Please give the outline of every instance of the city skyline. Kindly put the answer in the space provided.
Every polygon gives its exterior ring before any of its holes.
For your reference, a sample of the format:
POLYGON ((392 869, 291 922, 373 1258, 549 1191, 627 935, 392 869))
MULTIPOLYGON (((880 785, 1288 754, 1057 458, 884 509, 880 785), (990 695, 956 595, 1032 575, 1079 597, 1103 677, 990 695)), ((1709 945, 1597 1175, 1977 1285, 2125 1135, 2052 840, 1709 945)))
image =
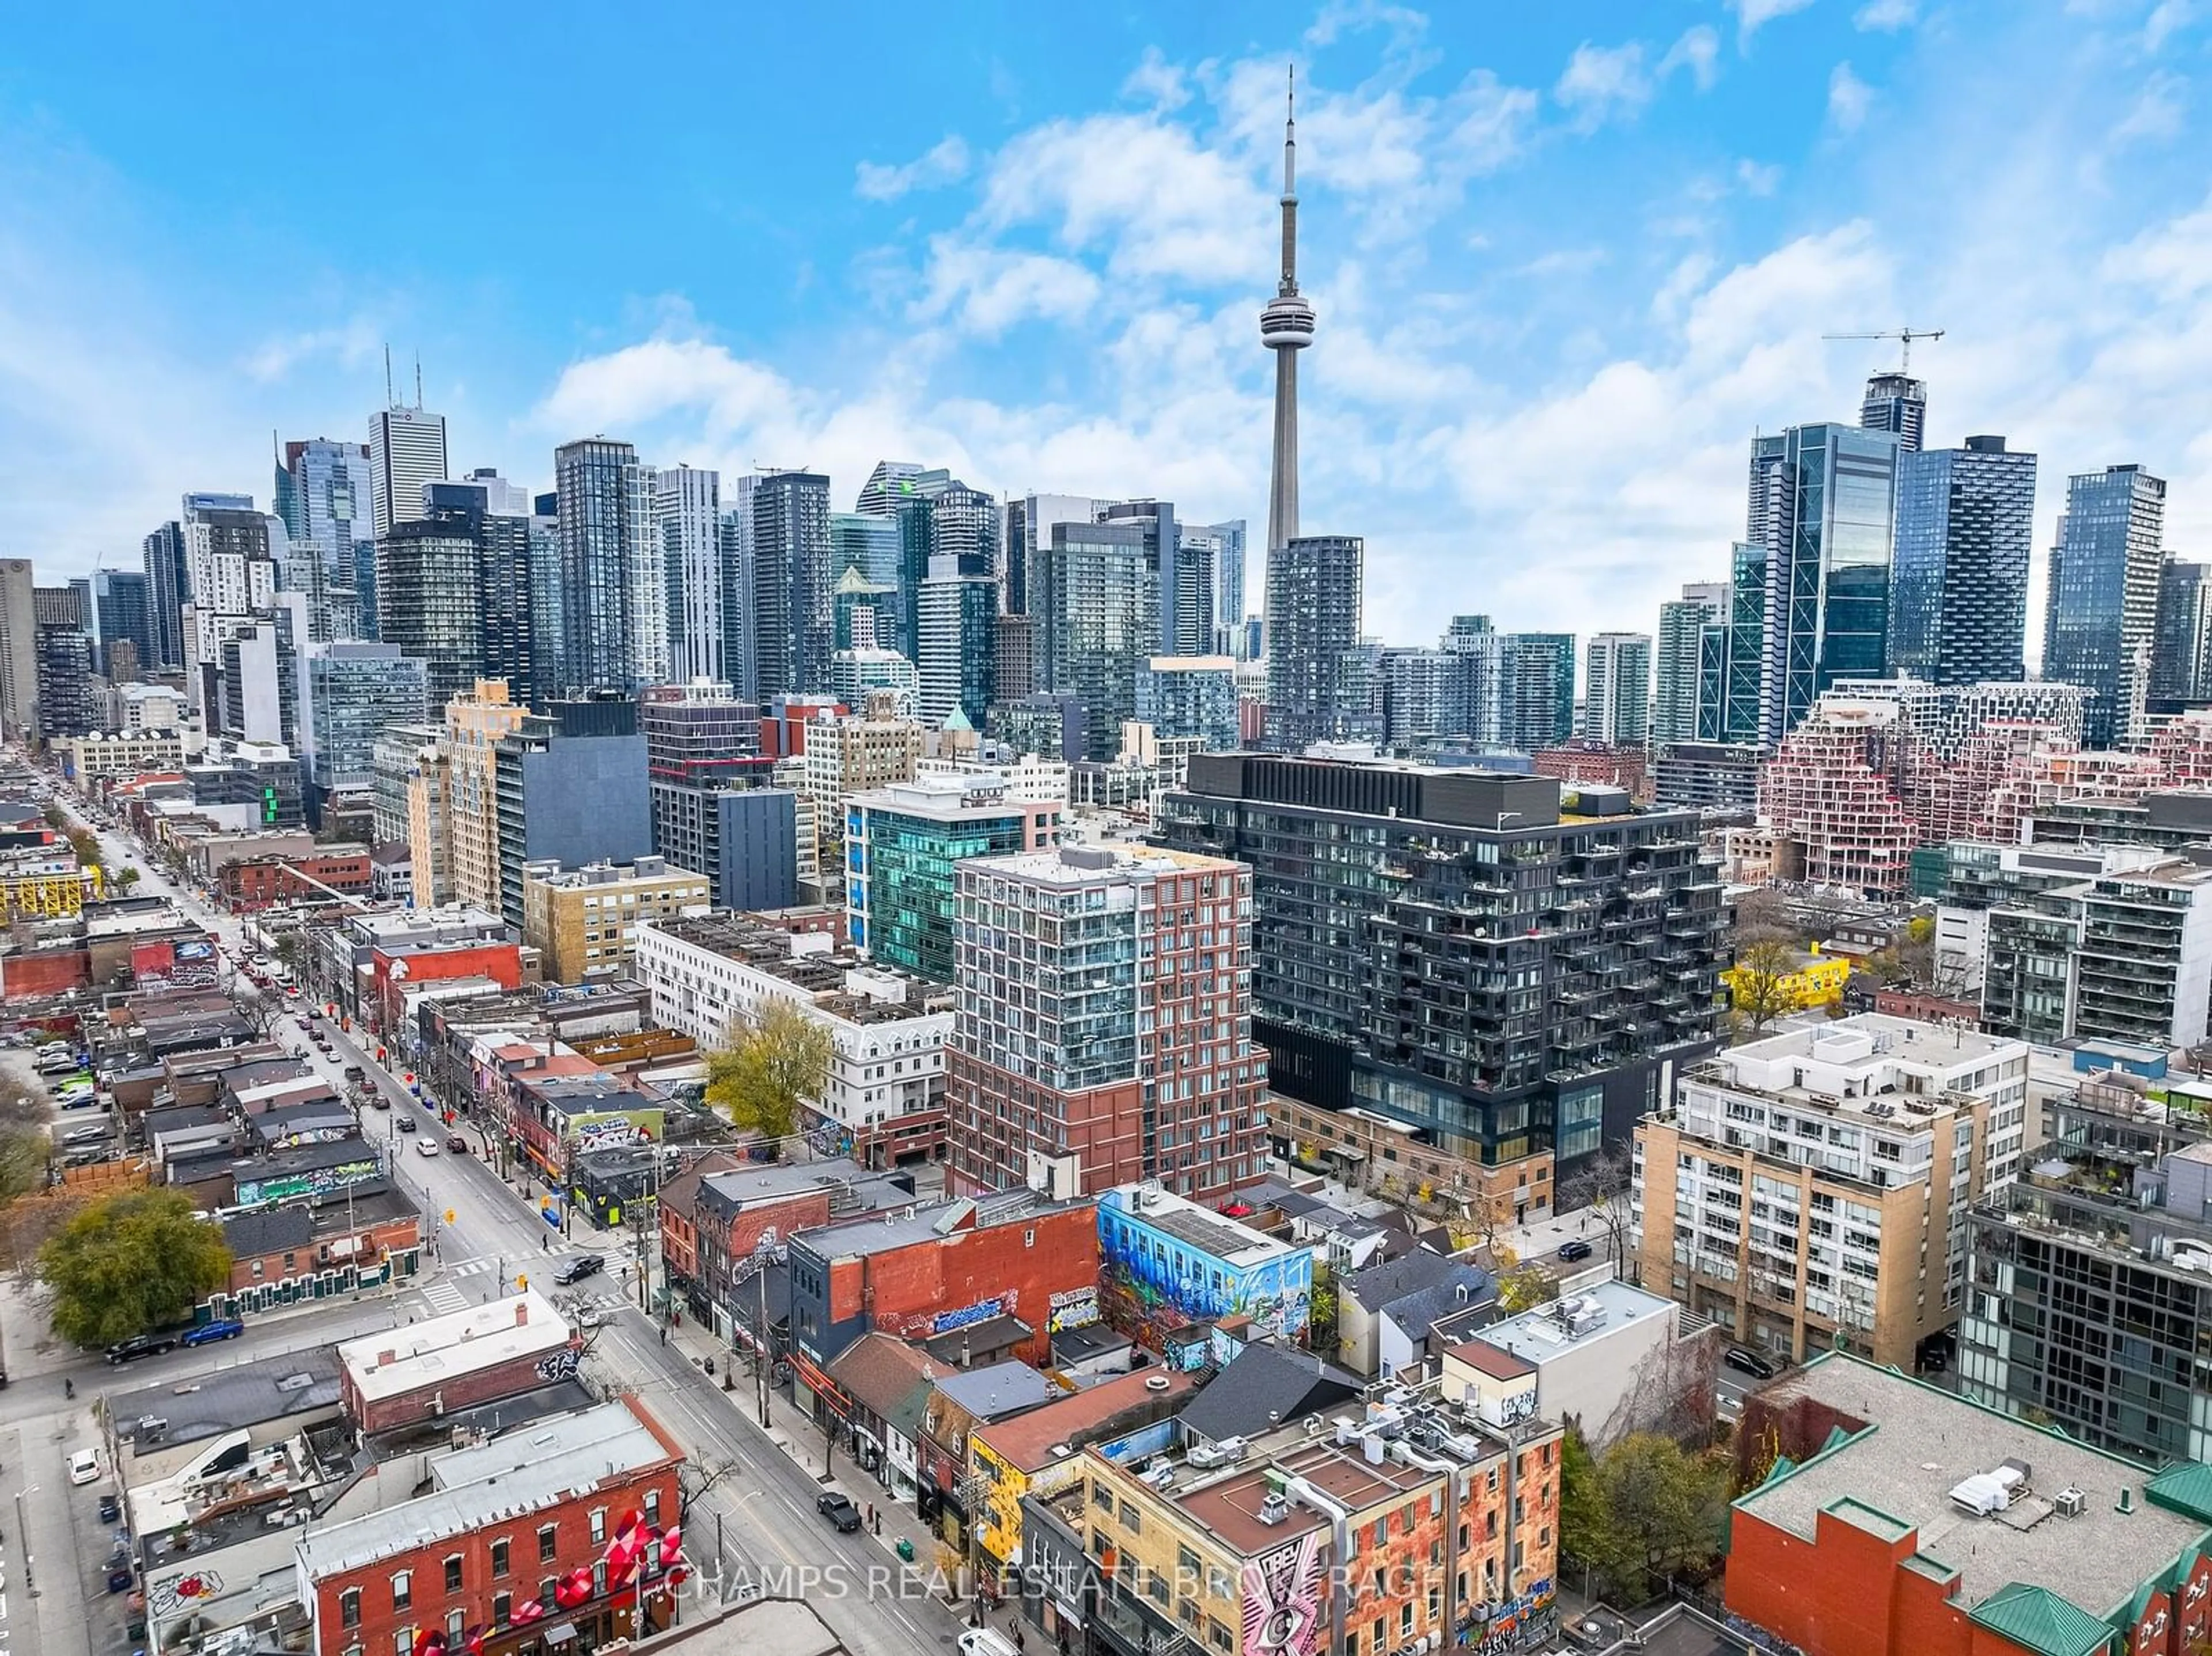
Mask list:
MULTIPOLYGON (((1000 494, 1045 490, 1174 497, 1193 519, 1265 521, 1269 368, 1250 341, 1251 306, 1271 283, 1285 69, 1298 67, 1304 291, 1327 325, 1302 374, 1304 530, 1360 536, 1368 546, 1366 631, 1395 644, 1425 641, 1435 608, 1491 612, 1508 628, 1646 630, 1682 582, 1723 579, 1751 431, 1850 416, 1890 347, 1820 337, 1902 324, 1947 328, 1913 362, 1929 384, 1929 446, 1994 432, 2040 457, 2029 614, 2035 616, 2067 476, 2135 461, 2172 482, 2166 545, 2185 558, 2206 542, 2203 416, 2179 389, 2202 378, 2204 192, 2185 76, 2203 31, 2126 3, 2085 15, 1886 4, 1685 9, 1658 37, 1639 8, 1474 36, 1456 18, 1334 7, 1296 27, 1251 14, 1085 21, 1085 52, 1042 64, 1024 25, 922 48, 971 98, 872 107, 825 135, 789 127, 807 151, 791 181, 738 203, 695 161, 652 191, 690 190, 708 244, 740 234, 763 249, 741 277, 708 278, 691 252, 574 259, 556 281, 437 240, 483 160, 477 122, 508 107, 497 88, 457 137, 451 203, 366 192, 343 236, 324 208, 295 207, 264 273, 222 300, 186 250, 151 290, 114 271, 80 280, 124 241, 254 209, 265 185, 216 165, 197 194, 172 167, 205 162, 227 118, 194 114, 153 130, 113 97, 140 77, 131 63, 96 88, 63 19, 27 48, 44 65, 37 106, 0 89, 0 188, 22 240, 0 342, 4 432, 28 483, 0 503, 0 549, 60 578, 137 563, 135 549, 185 488, 266 492, 267 431, 357 442, 381 392, 385 342, 448 421, 453 468, 487 465, 542 488, 555 445, 603 430, 657 464, 807 466, 827 474, 839 509, 878 458, 911 454, 1000 494), (1899 145, 1929 155, 2003 137, 2007 188, 1968 196, 1940 169, 1897 189, 1899 145), (2068 94, 2024 126, 1998 114, 1996 89, 2063 53, 2075 68, 2068 94), (1091 161, 1105 147, 1145 161, 1141 188, 1091 161), (1592 480, 1576 457, 1611 453, 1614 474, 1592 480), (444 246, 434 270, 408 246, 444 246)), ((220 27, 195 44, 155 27, 137 51, 252 61, 259 44, 220 27)), ((780 97, 708 146, 738 159, 799 112, 780 97)), ((671 135, 640 115, 625 166, 671 135)))

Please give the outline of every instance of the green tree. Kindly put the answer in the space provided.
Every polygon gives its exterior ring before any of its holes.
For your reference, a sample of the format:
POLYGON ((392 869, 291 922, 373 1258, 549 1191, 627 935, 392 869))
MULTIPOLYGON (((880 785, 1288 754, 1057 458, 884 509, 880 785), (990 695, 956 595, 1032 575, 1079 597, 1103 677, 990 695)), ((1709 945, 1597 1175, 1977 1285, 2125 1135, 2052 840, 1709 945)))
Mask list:
POLYGON ((783 1140, 795 1132, 801 1101, 819 1096, 836 1054, 829 1027, 785 1000, 767 1002, 744 1028, 734 1033, 727 1046, 708 1055, 705 1101, 740 1131, 753 1132, 771 1142, 783 1140))
POLYGON ((1559 1544, 1561 1550, 1596 1571, 1607 1571, 1616 1567, 1624 1552, 1624 1539, 1604 1499, 1599 1465, 1579 1428, 1570 1424, 1562 1441, 1559 1502, 1559 1544))
POLYGON ((79 828, 69 834, 69 842, 81 866, 89 868, 99 867, 103 860, 98 837, 88 830, 79 828))
POLYGON ((115 873, 114 883, 118 891, 127 893, 139 883, 143 877, 141 870, 135 866, 125 866, 115 873))
POLYGON ((1688 1453, 1673 1440, 1657 1434, 1638 1433, 1624 1438, 1607 1453, 1598 1468, 1597 1489, 1617 1537, 1617 1550, 1610 1561, 1591 1561, 1610 1570, 1617 1585, 1638 1588, 1638 1596, 1670 1573, 1705 1567, 1719 1550, 1727 1505, 1729 1465, 1718 1456, 1688 1453))
POLYGON ((174 1323, 228 1278, 232 1257, 219 1224, 196 1217, 191 1198, 179 1190, 139 1188, 90 1202, 39 1251, 38 1274, 53 1292, 52 1327, 58 1337, 79 1346, 99 1347, 174 1323))
POLYGON ((58 803, 50 801, 46 806, 43 813, 44 818, 49 828, 58 831, 64 829, 69 819, 58 803))
POLYGON ((30 1192, 45 1188, 48 1182, 47 1170, 52 1146, 46 1133, 34 1127, 20 1125, 0 1125, 0 1204, 4 1204, 30 1192))
POLYGON ((1729 978, 1735 1016, 1741 1026, 1751 1034, 1760 1034, 1777 1017, 1796 1008, 1795 996, 1785 980, 1796 968, 1796 953, 1787 943, 1771 937, 1759 939, 1741 949, 1729 978))
POLYGON ((1334 1276, 1323 1269, 1316 1268, 1310 1298, 1309 1345, 1316 1350, 1334 1351, 1338 1343, 1339 1296, 1334 1276))
POLYGON ((1516 1314, 1557 1299, 1560 1289, 1557 1282, 1534 1260, 1521 1263, 1501 1274, 1498 1282, 1499 1310, 1505 1314, 1516 1314))

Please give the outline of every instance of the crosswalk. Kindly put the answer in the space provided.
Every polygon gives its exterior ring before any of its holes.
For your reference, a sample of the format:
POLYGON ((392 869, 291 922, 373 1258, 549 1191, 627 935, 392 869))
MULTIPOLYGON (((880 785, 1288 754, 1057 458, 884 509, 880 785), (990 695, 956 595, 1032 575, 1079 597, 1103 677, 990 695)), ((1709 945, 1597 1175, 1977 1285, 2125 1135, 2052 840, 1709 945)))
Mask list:
MULTIPOLYGON (((425 1282, 418 1290, 424 1305, 432 1314, 447 1314, 484 1300, 507 1279, 494 1276, 517 1263, 489 1258, 471 1258, 445 1265, 434 1279, 425 1282)), ((572 1288, 556 1288, 548 1276, 541 1286, 562 1303, 612 1307, 625 1302, 629 1294, 624 1284, 605 1272, 572 1288)), ((520 1262, 526 1273, 537 1275, 537 1261, 526 1259, 520 1262)))

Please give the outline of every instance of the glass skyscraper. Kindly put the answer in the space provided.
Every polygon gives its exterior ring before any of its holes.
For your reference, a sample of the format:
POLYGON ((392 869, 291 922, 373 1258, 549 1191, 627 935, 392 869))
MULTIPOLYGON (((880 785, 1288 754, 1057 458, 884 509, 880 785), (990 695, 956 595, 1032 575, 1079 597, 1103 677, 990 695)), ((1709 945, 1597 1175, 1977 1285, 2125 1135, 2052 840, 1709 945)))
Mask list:
POLYGON ((1706 628, 1725 622, 1729 595, 1725 583, 1686 584, 1680 599, 1662 604, 1655 655, 1655 685, 1651 710, 1651 740, 1656 747, 1697 740, 1706 628))
POLYGON ((1975 436, 1962 449, 1903 452, 1899 461, 1889 657, 1892 669, 1941 685, 2023 678, 2024 639, 2037 464, 2035 455, 2008 451, 2002 436, 1975 436))
POLYGON ((568 688, 630 688, 634 681, 631 566, 647 555, 664 569, 651 489, 639 487, 637 452, 627 442, 593 438, 567 444, 556 450, 562 597, 566 641, 562 653, 568 688))
POLYGON ((1357 537, 1297 537, 1267 553, 1267 618, 1268 677, 1265 736, 1269 747, 1295 754, 1314 742, 1334 740, 1347 734, 1346 720, 1368 710, 1346 707, 1346 688, 1340 682, 1346 657, 1358 642, 1362 616, 1364 543, 1357 537))
POLYGON ((1091 524, 1056 523, 1033 589, 1043 637, 1038 655, 1047 689, 1073 695, 1083 708, 1085 755, 1092 759, 1110 759, 1118 749, 1121 724, 1134 717, 1137 670, 1158 651, 1160 599, 1157 541, 1146 520, 1121 520, 1091 524))
POLYGON ((2168 559, 2162 567, 2149 695, 2156 701, 2185 703, 2212 698, 2212 565, 2168 559))
POLYGON ((1760 738, 1778 744, 1836 678, 1887 676, 1895 488, 1900 447, 1897 434, 1819 422, 1753 440, 1746 541, 1767 551, 1760 738))
POLYGON ((2094 693, 2085 721, 2084 745, 2104 749, 2140 733, 2156 632, 2166 483, 2134 464, 2069 477, 2067 507, 2051 557, 2043 666, 2045 678, 2080 686, 2094 693))

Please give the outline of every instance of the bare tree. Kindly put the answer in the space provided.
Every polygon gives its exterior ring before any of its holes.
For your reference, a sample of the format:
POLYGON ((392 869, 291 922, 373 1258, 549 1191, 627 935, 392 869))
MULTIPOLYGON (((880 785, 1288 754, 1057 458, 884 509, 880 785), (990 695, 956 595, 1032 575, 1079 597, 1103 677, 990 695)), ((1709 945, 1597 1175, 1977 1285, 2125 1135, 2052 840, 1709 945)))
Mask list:
POLYGON ((1560 1212, 1586 1212, 1602 1227, 1607 1258, 1618 1277, 1624 1264, 1632 1161, 1632 1149, 1623 1142, 1606 1144, 1557 1186, 1560 1212))
POLYGON ((1743 893, 1735 903, 1734 931, 1738 948, 1759 941, 1773 940, 1795 944, 1802 935, 1786 895, 1772 887, 1760 887, 1743 893))
POLYGON ((1710 1439, 1717 1414, 1717 1382, 1724 1340, 1718 1326, 1709 1325, 1692 1335, 1671 1340, 1646 1352, 1635 1368, 1618 1404, 1591 1441, 1600 1449, 1635 1432, 1657 1432, 1686 1444, 1699 1445, 1710 1439))

